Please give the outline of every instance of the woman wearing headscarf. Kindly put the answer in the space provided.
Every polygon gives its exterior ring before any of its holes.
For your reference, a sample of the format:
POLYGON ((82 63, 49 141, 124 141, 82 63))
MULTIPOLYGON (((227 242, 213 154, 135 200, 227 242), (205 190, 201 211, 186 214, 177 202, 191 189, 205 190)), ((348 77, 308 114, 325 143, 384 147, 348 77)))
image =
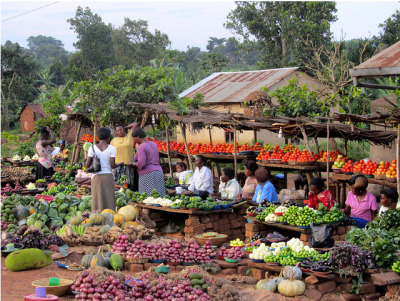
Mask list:
POLYGON ((329 210, 334 206, 335 202, 335 200, 332 194, 329 190, 324 189, 325 183, 324 185, 324 181, 320 178, 313 178, 310 182, 310 192, 308 198, 308 207, 315 209, 318 209, 321 203, 329 210))
POLYGON ((116 148, 116 152, 115 163, 124 163, 124 166, 119 167, 114 170, 114 179, 117 183, 123 174, 127 179, 128 188, 134 191, 138 191, 138 173, 134 168, 129 165, 133 159, 134 151, 134 139, 132 136, 132 131, 139 125, 136 123, 132 123, 124 128, 121 124, 115 126, 115 137, 111 140, 110 144, 116 148), (126 130, 127 128, 129 131, 126 135, 126 130))
POLYGON ((51 161, 53 148, 50 146, 56 142, 55 136, 49 127, 42 127, 40 134, 40 140, 36 144, 36 148, 39 158, 37 163, 36 174, 36 180, 41 179, 47 176, 51 177, 54 173, 53 166, 51 161))
POLYGON ((266 200, 271 203, 279 202, 277 193, 275 188, 271 182, 270 183, 269 178, 268 171, 264 168, 259 168, 255 173, 255 177, 258 183, 258 184, 256 188, 254 196, 252 200, 247 200, 247 201, 250 205, 257 206, 264 200, 266 200))
POLYGON ((139 176, 139 193, 145 193, 149 196, 154 189, 163 197, 165 194, 165 184, 162 169, 159 163, 159 153, 157 145, 151 141, 147 141, 145 132, 141 128, 137 127, 132 132, 132 137, 134 138, 134 142, 138 145, 136 153, 134 157, 134 163, 132 162, 129 164, 133 167, 137 167, 139 176))
POLYGON ((65 144, 65 140, 59 140, 58 144, 60 148, 60 149, 55 158, 61 161, 69 162, 69 153, 68 149, 67 149, 65 144))

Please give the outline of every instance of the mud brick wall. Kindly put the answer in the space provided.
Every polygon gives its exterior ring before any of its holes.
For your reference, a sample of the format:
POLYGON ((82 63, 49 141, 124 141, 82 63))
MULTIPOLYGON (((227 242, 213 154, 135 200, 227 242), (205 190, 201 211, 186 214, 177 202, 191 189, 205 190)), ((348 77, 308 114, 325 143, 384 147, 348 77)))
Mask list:
POLYGON ((246 217, 245 208, 237 209, 230 213, 212 213, 205 215, 189 215, 189 217, 185 222, 185 226, 184 230, 185 234, 185 237, 190 238, 202 233, 207 232, 216 232, 228 235, 229 239, 234 239, 239 238, 244 241, 245 237, 245 226, 247 222, 246 217))

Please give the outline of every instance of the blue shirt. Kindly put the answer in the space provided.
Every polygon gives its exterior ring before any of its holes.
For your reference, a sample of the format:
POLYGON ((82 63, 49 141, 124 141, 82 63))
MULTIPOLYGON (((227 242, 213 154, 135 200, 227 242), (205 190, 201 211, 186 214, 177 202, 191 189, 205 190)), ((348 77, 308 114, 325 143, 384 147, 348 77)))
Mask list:
POLYGON ((270 181, 266 181, 262 187, 260 184, 257 185, 254 196, 252 200, 258 202, 256 203, 261 203, 264 199, 268 200, 270 203, 277 202, 278 202, 278 197, 275 189, 273 185, 270 181))

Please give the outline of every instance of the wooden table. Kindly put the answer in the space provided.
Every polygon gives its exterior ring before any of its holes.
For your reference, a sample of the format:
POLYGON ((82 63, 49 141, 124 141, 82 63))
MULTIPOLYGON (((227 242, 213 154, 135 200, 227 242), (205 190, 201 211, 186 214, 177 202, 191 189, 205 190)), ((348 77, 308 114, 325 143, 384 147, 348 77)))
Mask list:
POLYGON ((6 157, 2 159, 4 160, 4 161, 11 164, 12 166, 16 166, 20 167, 25 166, 36 166, 37 164, 37 162, 33 161, 27 161, 29 162, 24 161, 14 162, 11 157, 6 157))
MULTIPOLYGON (((338 199, 341 208, 345 208, 345 202, 347 197, 347 193, 346 191, 348 180, 354 175, 336 174, 332 174, 332 175, 331 179, 335 182, 336 188, 336 195, 338 199)), ((368 179, 368 183, 381 185, 384 186, 393 188, 397 189, 397 185, 396 183, 392 183, 385 180, 378 180, 374 178, 366 178, 368 179)))
POLYGON ((256 223, 259 223, 267 225, 267 226, 277 228, 286 230, 291 231, 302 233, 306 233, 307 234, 311 233, 311 230, 309 229, 302 229, 297 226, 289 225, 284 225, 279 222, 277 223, 272 223, 258 220, 254 217, 247 216, 249 217, 246 217, 256 223))
POLYGON ((216 210, 206 211, 202 210, 184 209, 175 209, 168 207, 161 207, 143 204, 144 203, 137 203, 137 206, 143 208, 147 209, 156 210, 167 212, 183 214, 196 215, 201 215, 213 213, 213 214, 218 213, 225 213, 233 212, 235 208, 236 209, 242 208, 244 205, 240 204, 234 205, 227 209, 216 210))

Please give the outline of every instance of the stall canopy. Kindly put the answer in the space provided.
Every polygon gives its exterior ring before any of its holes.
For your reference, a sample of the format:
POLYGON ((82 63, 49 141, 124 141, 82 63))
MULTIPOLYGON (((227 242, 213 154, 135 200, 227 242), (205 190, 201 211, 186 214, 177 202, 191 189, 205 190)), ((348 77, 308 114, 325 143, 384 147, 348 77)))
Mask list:
MULTIPOLYGON (((327 123, 317 122, 305 117, 296 118, 280 117, 273 118, 263 117, 249 117, 239 113, 224 113, 211 110, 199 109, 182 116, 179 112, 163 104, 135 103, 127 103, 129 105, 138 107, 156 114, 166 114, 170 119, 187 124, 196 123, 202 123, 206 125, 222 127, 234 127, 238 130, 253 130, 266 129, 278 133, 282 128, 282 133, 287 136, 303 138, 303 132, 309 138, 327 138, 327 123)), ((359 141, 368 140, 375 144, 388 146, 397 136, 396 132, 392 131, 367 130, 345 124, 339 124, 331 123, 329 126, 330 138, 340 138, 359 141)))

